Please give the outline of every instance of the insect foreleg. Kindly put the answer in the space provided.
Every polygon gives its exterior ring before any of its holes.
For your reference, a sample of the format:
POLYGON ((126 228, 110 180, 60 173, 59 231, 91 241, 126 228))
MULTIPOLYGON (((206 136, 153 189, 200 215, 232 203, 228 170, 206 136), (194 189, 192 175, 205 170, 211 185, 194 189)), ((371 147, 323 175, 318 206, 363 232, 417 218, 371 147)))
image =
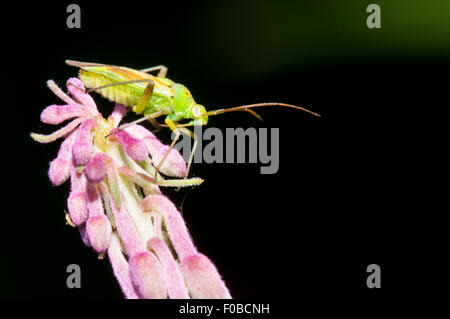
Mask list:
POLYGON ((175 134, 175 136, 173 140, 168 149, 161 160, 158 164, 155 171, 155 176, 154 176, 156 183, 157 181, 157 174, 162 165, 178 140, 180 135, 180 131, 176 126, 176 125, 173 121, 168 118, 166 118, 165 122, 169 127, 175 134))
MULTIPOLYGON (((158 111, 142 117, 132 122, 130 122, 119 127, 115 132, 120 131, 126 128, 144 121, 147 120, 151 120, 163 114, 163 111, 159 110, 161 111, 158 111)), ((155 121, 157 123, 158 127, 160 125, 155 121)), ((153 125, 153 121, 151 121, 152 123, 153 125)))
POLYGON ((187 128, 179 127, 178 129, 182 132, 190 136, 194 141, 194 142, 189 159, 187 165, 186 173, 185 174, 184 179, 186 179, 189 173, 193 158, 196 151, 197 146, 198 142, 197 135, 196 137, 195 133, 188 129, 187 128))
POLYGON ((140 71, 145 73, 149 73, 150 72, 159 70, 158 77, 165 78, 168 70, 166 66, 162 65, 158 65, 158 66, 151 67, 139 70, 140 71))

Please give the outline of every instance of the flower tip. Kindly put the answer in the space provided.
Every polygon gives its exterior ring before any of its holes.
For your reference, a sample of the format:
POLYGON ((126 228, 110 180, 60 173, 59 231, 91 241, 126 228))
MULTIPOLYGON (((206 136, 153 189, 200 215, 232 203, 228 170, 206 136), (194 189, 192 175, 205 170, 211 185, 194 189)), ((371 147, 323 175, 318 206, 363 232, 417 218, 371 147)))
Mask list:
POLYGON ((105 167, 103 163, 102 155, 99 153, 95 155, 87 165, 86 164, 85 170, 85 174, 88 181, 92 183, 96 183, 100 182, 104 179, 106 175, 106 171, 105 167))
POLYGON ((67 80, 66 84, 68 88, 71 93, 74 88, 83 91, 81 92, 85 92, 85 87, 83 82, 79 79, 75 77, 72 77, 67 80))
POLYGON ((149 154, 147 149, 144 143, 140 141, 136 141, 136 142, 131 144, 127 150, 127 153, 136 161, 143 161, 147 158, 149 154))
POLYGON ((50 180, 54 186, 56 186, 60 185, 66 181, 69 178, 70 174, 70 162, 67 161, 61 158, 57 158, 51 162, 48 174, 50 180))
POLYGON ((86 225, 86 230, 89 237, 89 241, 91 245, 96 251, 100 253, 105 252, 109 245, 112 229, 111 225, 108 219, 105 215, 95 215, 97 216, 92 216, 87 220, 86 225))
POLYGON ((78 226, 82 224, 86 221, 88 215, 87 202, 86 204, 85 194, 80 192, 71 192, 68 199, 68 208, 70 217, 74 224, 78 226))
MULTIPOLYGON (((186 163, 181 155, 178 150, 172 149, 161 166, 160 171, 164 174, 168 176, 175 177, 183 177, 187 171, 186 163)), ((165 145, 163 145, 154 156, 155 165, 158 165, 167 151, 169 147, 165 145)))
POLYGON ((40 143, 44 143, 47 142, 48 139, 47 136, 41 134, 35 133, 30 133, 31 138, 35 141, 40 143))
POLYGON ((154 254, 147 251, 143 251, 135 254, 130 259, 129 263, 130 271, 130 275, 137 292, 142 298, 151 299, 167 299, 167 292, 162 271, 161 266, 154 254))
POLYGON ((113 129, 114 138, 122 145, 126 152, 133 160, 138 161, 142 161, 146 159, 149 155, 149 153, 145 143, 129 134, 127 131, 123 130, 118 131, 113 129))
POLYGON ((73 159, 77 165, 84 165, 88 163, 89 162, 92 151, 92 145, 87 143, 77 143, 73 145, 72 151, 73 159))
POLYGON ((231 297, 216 268, 206 256, 197 253, 183 259, 181 265, 181 270, 184 277, 190 293, 193 298, 210 299, 230 299, 231 297))

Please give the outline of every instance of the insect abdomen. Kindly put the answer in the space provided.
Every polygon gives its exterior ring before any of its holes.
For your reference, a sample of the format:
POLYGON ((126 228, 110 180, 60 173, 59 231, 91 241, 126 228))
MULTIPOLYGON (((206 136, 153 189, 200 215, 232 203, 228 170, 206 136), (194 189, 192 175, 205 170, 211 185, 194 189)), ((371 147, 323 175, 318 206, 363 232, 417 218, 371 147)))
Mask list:
MULTIPOLYGON (((128 85, 117 85, 98 90, 97 92, 103 96, 111 101, 127 106, 133 106, 137 104, 142 93, 142 92, 128 85)), ((84 84, 88 88, 93 88, 117 82, 117 81, 111 79, 106 76, 96 73, 81 69, 79 77, 84 84)))

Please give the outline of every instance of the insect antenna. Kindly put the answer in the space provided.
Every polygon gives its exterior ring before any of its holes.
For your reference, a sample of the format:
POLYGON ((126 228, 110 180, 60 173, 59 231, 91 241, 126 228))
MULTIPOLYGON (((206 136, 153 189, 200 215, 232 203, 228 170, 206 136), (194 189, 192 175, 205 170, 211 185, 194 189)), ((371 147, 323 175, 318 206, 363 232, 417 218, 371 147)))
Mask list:
POLYGON ((265 106, 280 106, 285 107, 292 108, 304 111, 318 117, 322 116, 321 115, 317 113, 311 111, 305 108, 289 104, 274 102, 266 102, 264 103, 259 103, 235 107, 224 109, 220 109, 207 112, 206 111, 206 115, 211 116, 229 112, 242 111, 247 111, 259 119, 262 120, 262 118, 255 112, 251 109, 253 108, 265 106))

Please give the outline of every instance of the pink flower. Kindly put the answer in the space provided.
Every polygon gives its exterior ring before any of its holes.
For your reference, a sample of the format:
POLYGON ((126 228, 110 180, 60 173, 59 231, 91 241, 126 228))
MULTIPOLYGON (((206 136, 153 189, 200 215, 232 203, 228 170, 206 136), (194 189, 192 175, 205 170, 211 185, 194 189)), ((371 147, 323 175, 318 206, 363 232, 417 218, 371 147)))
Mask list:
MULTIPOLYGON (((53 185, 60 185, 70 178, 71 190, 68 199, 68 219, 72 225, 79 227, 83 242, 94 249, 101 259, 107 253, 115 275, 126 298, 232 298, 212 262, 195 248, 181 215, 171 201, 161 193, 160 187, 182 187, 199 185, 204 181, 200 178, 182 179, 164 179, 158 174, 155 183, 155 168, 169 147, 160 142, 150 131, 139 125, 134 125, 122 130, 116 130, 128 108, 117 104, 109 119, 103 119, 90 95, 86 93, 83 83, 74 77, 66 83, 71 96, 66 94, 50 80, 48 86, 66 105, 50 105, 41 114, 41 122, 55 125, 71 119, 65 126, 49 135, 32 133, 31 137, 38 142, 47 143, 64 138, 57 156, 50 164, 49 177, 53 185), (169 247, 174 247, 174 254, 169 247)), ((182 177, 186 170, 186 164, 177 150, 172 150, 160 170, 165 176, 182 177)))

